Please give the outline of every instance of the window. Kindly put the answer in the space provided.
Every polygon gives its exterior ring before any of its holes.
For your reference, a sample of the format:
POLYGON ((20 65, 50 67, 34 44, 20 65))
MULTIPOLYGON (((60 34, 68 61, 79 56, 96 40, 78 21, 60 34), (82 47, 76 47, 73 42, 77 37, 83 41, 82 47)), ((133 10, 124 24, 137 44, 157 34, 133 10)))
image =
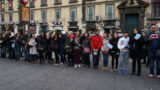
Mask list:
POLYGON ((9 10, 13 10, 13 0, 8 0, 8 2, 9 6, 8 4, 9 10))
POLYGON ((30 20, 33 21, 34 19, 34 11, 31 11, 30 14, 30 20))
POLYGON ((4 14, 1 14, 1 21, 4 22, 4 14))
POLYGON ((46 22, 47 18, 47 11, 46 10, 42 10, 42 22, 46 22))
POLYGON ((35 2, 36 1, 32 0, 30 2, 30 7, 33 8, 35 7, 35 2))
POLYGON ((88 6, 88 16, 87 14, 88 17, 89 22, 90 21, 94 21, 94 6, 90 6, 89 8, 88 6))
POLYGON ((114 19, 114 5, 107 5, 106 8, 106 19, 111 20, 109 19, 114 19))
POLYGON ((77 3, 79 1, 77 0, 69 0, 69 3, 77 3))
POLYGON ((153 13, 154 11, 154 17, 160 17, 160 4, 156 4, 152 7, 154 7, 153 13))
POLYGON ((54 3, 56 5, 62 4, 61 1, 62 0, 55 0, 54 3))
POLYGON ((76 12, 77 12, 76 8, 71 8, 70 11, 70 20, 72 21, 76 21, 76 12))
POLYGON ((60 9, 56 9, 55 12, 55 19, 56 21, 60 19, 61 17, 61 13, 60 9))
POLYGON ((5 0, 1 0, 0 2, 1 6, 1 10, 5 10, 5 0))
POLYGON ((9 13, 9 21, 12 22, 13 21, 13 17, 12 13, 9 13))
POLYGON ((47 6, 47 0, 41 0, 41 6, 47 6))

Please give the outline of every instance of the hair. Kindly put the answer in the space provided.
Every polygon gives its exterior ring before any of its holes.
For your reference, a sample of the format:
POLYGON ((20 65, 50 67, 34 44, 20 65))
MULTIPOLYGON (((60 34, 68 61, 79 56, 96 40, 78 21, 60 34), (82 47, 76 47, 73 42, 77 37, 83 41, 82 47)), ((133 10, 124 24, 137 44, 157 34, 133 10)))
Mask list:
POLYGON ((136 29, 140 35, 141 33, 142 32, 138 29, 137 28, 133 28, 133 33, 134 31, 134 29, 136 29))
POLYGON ((153 25, 157 26, 157 24, 151 24, 150 27, 155 26, 153 25))

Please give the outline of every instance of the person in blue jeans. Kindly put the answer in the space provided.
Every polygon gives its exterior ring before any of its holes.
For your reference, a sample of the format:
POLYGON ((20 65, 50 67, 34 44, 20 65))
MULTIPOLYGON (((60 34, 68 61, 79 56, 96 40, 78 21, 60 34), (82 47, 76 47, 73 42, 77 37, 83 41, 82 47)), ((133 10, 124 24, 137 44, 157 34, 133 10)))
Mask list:
POLYGON ((16 60, 20 60, 20 48, 21 44, 20 35, 18 32, 15 37, 15 56, 16 60))
POLYGON ((129 41, 128 32, 124 32, 124 36, 123 37, 119 39, 118 44, 119 45, 117 45, 120 50, 119 63, 119 73, 122 74, 127 74, 128 63, 129 57, 129 49, 128 51, 129 45, 128 47, 129 41))
POLYGON ((148 49, 149 63, 150 71, 149 78, 153 78, 154 76, 154 64, 156 60, 156 64, 157 78, 159 78, 160 80, 160 58, 159 58, 155 56, 158 49, 160 49, 159 46, 160 48, 160 33, 157 31, 158 29, 157 25, 153 24, 152 26, 151 24, 150 31, 148 31, 145 37, 145 40, 148 45, 148 49))
POLYGON ((26 31, 22 38, 21 43, 22 43, 22 47, 24 55, 24 61, 26 61, 30 62, 29 49, 28 45, 27 44, 29 40, 29 35, 27 31, 26 31))
POLYGON ((103 59, 103 70, 107 70, 108 68, 108 61, 109 51, 109 47, 107 45, 109 42, 108 36, 109 37, 108 33, 105 32, 103 35, 103 41, 101 51, 102 49, 103 59))

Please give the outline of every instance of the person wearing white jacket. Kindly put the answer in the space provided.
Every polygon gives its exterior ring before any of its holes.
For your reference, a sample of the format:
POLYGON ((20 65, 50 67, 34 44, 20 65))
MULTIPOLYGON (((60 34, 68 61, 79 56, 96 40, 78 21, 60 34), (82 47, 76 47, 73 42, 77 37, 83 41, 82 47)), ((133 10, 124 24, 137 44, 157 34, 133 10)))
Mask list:
POLYGON ((120 74, 124 73, 122 74, 127 74, 127 70, 129 57, 129 52, 128 47, 129 49, 129 45, 128 42, 129 44, 129 39, 128 34, 129 33, 125 32, 123 37, 119 39, 118 43, 118 47, 120 50, 119 63, 119 72, 120 74))

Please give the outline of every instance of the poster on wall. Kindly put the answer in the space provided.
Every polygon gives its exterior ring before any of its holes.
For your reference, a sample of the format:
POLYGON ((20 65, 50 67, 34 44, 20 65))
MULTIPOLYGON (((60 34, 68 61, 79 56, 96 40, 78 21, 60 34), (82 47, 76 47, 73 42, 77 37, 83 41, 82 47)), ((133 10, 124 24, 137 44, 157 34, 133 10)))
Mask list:
POLYGON ((28 7, 22 6, 21 9, 21 21, 24 22, 29 22, 30 20, 30 8, 28 7))

